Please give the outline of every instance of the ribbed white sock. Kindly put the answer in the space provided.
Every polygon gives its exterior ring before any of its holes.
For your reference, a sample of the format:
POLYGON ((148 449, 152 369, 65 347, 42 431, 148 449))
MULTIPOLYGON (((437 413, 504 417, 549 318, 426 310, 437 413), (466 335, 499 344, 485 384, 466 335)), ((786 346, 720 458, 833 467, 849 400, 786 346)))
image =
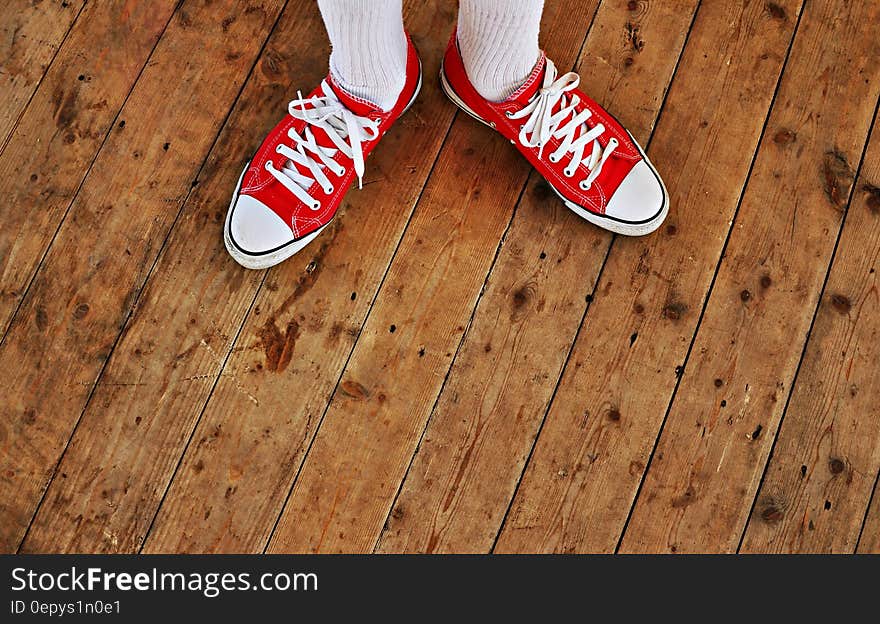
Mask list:
POLYGON ((544 0, 461 0, 458 22, 458 40, 466 72, 475 89, 487 100, 499 102, 513 94, 525 81, 533 70, 539 58, 538 36, 544 0))
POLYGON ((402 0, 317 0, 331 43, 330 71, 335 82, 349 93, 373 103, 386 111, 391 109, 400 95, 406 80, 407 44, 402 17, 402 0))

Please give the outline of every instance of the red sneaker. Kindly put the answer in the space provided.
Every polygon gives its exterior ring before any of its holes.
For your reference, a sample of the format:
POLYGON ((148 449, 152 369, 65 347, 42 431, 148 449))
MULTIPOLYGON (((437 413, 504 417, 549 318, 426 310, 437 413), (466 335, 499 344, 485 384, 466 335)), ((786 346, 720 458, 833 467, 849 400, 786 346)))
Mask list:
POLYGON ((411 106, 421 87, 421 65, 416 51, 410 40, 406 83, 393 109, 385 113, 375 105, 347 93, 337 86, 329 75, 308 97, 290 101, 288 115, 270 132, 241 175, 226 218, 224 240, 227 250, 238 263, 247 268, 262 269, 275 265, 292 256, 319 235, 334 217, 353 179, 361 180, 364 172, 364 160, 395 121, 411 106))
POLYGON ((440 78, 441 86, 448 97, 463 110, 508 138, 542 175, 570 209, 585 219, 605 229, 624 235, 644 235, 658 229, 668 213, 668 194, 657 172, 633 137, 608 113, 578 89, 579 77, 574 71, 558 77, 554 64, 542 54, 534 70, 523 86, 506 100, 496 103, 483 99, 471 84, 466 74, 457 43, 457 37, 453 35, 444 57, 440 78))

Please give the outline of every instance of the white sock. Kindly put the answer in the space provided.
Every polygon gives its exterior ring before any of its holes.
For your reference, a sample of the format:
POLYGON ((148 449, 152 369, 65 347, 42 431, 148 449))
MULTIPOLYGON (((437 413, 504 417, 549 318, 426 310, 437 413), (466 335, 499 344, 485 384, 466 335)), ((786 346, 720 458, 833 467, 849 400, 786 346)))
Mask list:
POLYGON ((392 109, 405 85, 408 46, 402 20, 402 0, 317 0, 331 43, 330 72, 335 82, 349 93, 375 104, 385 111, 392 109))
POLYGON ((457 30, 459 46, 467 75, 477 92, 487 100, 498 102, 508 98, 524 83, 533 70, 540 56, 538 37, 544 0, 461 0, 457 30))

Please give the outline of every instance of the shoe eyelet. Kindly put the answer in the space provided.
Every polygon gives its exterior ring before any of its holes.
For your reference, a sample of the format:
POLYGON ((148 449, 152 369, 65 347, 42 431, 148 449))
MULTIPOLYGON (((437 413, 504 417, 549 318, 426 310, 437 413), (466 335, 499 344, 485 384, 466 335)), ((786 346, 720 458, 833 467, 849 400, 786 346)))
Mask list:
POLYGON ((331 185, 326 189, 324 189, 324 191, 326 195, 330 195, 333 193, 335 189, 333 185, 331 185))
POLYGON ((505 116, 508 118, 512 118, 513 113, 509 111, 505 111, 505 116))
POLYGON ((586 181, 581 181, 579 184, 580 189, 584 191, 589 191, 591 188, 591 184, 587 184, 586 181))
POLYGON ((274 167, 274 163, 270 160, 268 160, 264 165, 264 169, 268 170, 266 171, 273 169, 274 167))
POLYGON ((564 171, 565 176, 570 178, 571 177, 574 175, 575 171, 567 168, 564 171))
POLYGON ((321 206, 320 202, 316 201, 310 205, 310 210, 315 211, 320 210, 321 206))
POLYGON ((551 163, 557 163, 559 162, 559 158, 557 157, 553 154, 552 154, 548 157, 551 163))

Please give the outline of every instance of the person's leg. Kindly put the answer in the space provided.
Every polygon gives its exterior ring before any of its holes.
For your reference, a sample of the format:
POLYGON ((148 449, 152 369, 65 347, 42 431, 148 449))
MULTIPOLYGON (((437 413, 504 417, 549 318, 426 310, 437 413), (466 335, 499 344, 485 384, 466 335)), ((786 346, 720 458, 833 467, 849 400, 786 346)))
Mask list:
POLYGON ((538 38, 544 0, 461 0, 458 23, 458 40, 464 65, 471 82, 481 96, 490 101, 499 102, 507 98, 524 83, 533 70, 540 57, 538 38))
POLYGON ((580 77, 574 72, 559 74, 551 59, 545 57, 538 47, 538 33, 543 2, 539 0, 461 0, 460 15, 455 37, 450 39, 444 58, 440 84, 447 96, 464 111, 502 134, 528 159, 569 208, 588 221, 618 234, 643 235, 656 230, 668 214, 669 197, 659 175, 641 148, 621 124, 578 88, 580 77))
POLYGON ((353 95, 375 104, 386 111, 392 108, 405 84, 408 45, 403 25, 401 0, 317 0, 331 43, 330 72, 336 84, 353 95))
POLYGON ((333 219, 353 181, 362 182, 367 157, 399 117, 413 104, 422 84, 419 55, 403 30, 401 0, 318 0, 332 45, 329 76, 311 91, 288 103, 287 113, 270 132, 248 162, 236 186, 224 226, 224 243, 231 256, 243 267, 262 270, 279 263, 301 250, 322 232, 333 219))

